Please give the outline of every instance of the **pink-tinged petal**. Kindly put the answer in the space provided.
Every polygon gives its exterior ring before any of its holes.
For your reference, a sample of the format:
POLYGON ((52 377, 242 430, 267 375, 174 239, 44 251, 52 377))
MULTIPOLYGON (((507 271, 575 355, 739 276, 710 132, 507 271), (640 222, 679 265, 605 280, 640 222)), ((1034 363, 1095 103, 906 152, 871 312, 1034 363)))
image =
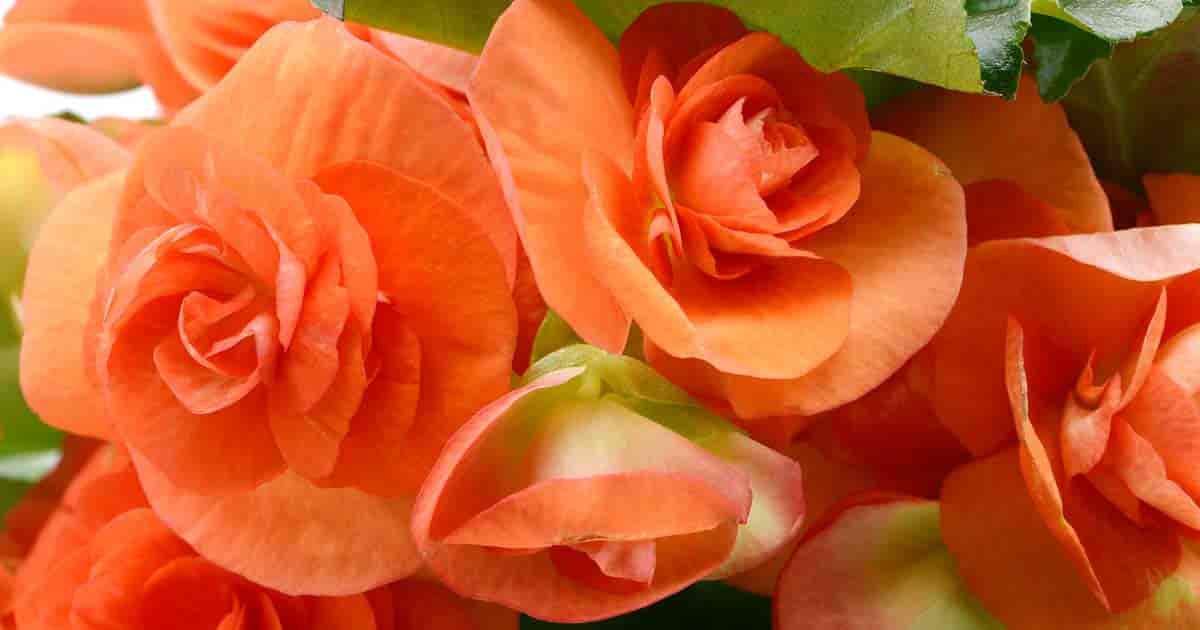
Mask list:
POLYGON ((840 221, 803 240, 803 246, 817 255, 841 266, 849 273, 853 288, 848 336, 834 355, 811 372, 797 379, 767 380, 715 374, 712 368, 698 363, 663 360, 661 351, 652 361, 655 367, 695 394, 727 400, 740 418, 756 418, 784 415, 814 415, 856 399, 885 381, 928 342, 945 320, 959 290, 960 272, 966 249, 966 229, 961 188, 933 156, 913 144, 888 134, 875 133, 867 159, 863 164, 863 193, 854 209, 840 221), (918 304, 905 298, 913 294, 925 296, 918 304))
POLYGON ((1155 359, 1155 366, 1173 381, 1186 395, 1195 395, 1200 388, 1200 324, 1193 324, 1171 336, 1161 347, 1155 359))
POLYGON ((615 165, 598 155, 585 164, 585 173, 593 194, 585 217, 588 250, 593 268, 606 270, 602 280, 643 330, 646 338, 672 355, 687 358, 700 358, 726 371, 772 376, 793 376, 812 369, 837 351, 849 320, 850 280, 839 266, 817 258, 799 257, 765 262, 748 274, 732 280, 717 280, 687 266, 676 269, 670 294, 629 245, 630 240, 622 234, 632 222, 631 185, 615 165))
POLYGON ((231 0, 206 0, 186 2, 174 2, 163 0, 149 0, 148 5, 157 33, 183 76, 200 90, 210 89, 225 76, 238 60, 266 31, 279 22, 310 20, 321 14, 316 8, 301 0, 264 0, 248 5, 231 0))
MULTIPOLYGON (((1078 377, 1078 369, 1095 350, 1097 365, 1115 365, 1124 360, 1130 349, 1140 345, 1164 284, 1200 269, 1200 226, 1173 226, 1094 234, 985 242, 970 250, 961 294, 947 322, 932 343, 935 359, 933 398, 939 419, 976 455, 994 452, 1013 440, 1011 413, 1002 381, 1006 319, 1011 314, 1028 330, 1051 342, 1066 359, 1047 376, 1068 386, 1078 377)), ((1168 291, 1172 305, 1176 301, 1173 292, 1168 291)))
MULTIPOLYGON (((344 198, 369 236, 378 271, 378 288, 384 300, 419 343, 420 393, 416 416, 401 443, 377 444, 375 467, 389 469, 374 480, 372 488, 385 494, 414 493, 448 438, 478 409, 508 389, 517 330, 517 317, 503 261, 486 233, 468 219, 469 215, 457 202, 427 185, 379 164, 354 162, 324 170, 316 180, 324 191, 344 198), (397 462, 393 448, 401 450, 405 456, 397 462)), ((407 423, 405 405, 398 405, 396 422, 407 423)), ((389 377, 412 383, 411 375, 405 371, 389 377)), ((402 339, 375 339, 376 344, 409 343, 402 339)), ((374 399, 369 391, 366 401, 391 405, 386 398, 374 399)), ((387 408, 363 413, 387 414, 387 408)), ((394 439, 401 435, 394 430, 388 434, 394 439)))
POLYGON ((1138 436, 1150 443, 1157 454, 1162 458, 1169 478, 1193 496, 1200 496, 1200 471, 1193 465, 1200 450, 1200 408, 1192 392, 1180 386, 1170 374, 1156 365, 1152 370, 1140 394, 1122 412, 1120 416, 1138 436))
POLYGON ((478 56, 466 52, 423 40, 376 29, 370 29, 370 40, 376 47, 408 64, 413 70, 427 79, 460 95, 465 95, 469 80, 478 62, 478 56))
POLYGON ((1060 211, 1062 219, 1073 232, 1105 232, 1114 229, 1107 198, 1093 171, 1086 153, 1060 105, 1041 103, 1034 80, 1027 75, 1022 78, 1016 101, 1011 101, 930 88, 916 91, 893 100, 880 107, 873 115, 877 127, 916 142, 942 159, 964 186, 987 180, 1011 180, 1032 195, 1060 211))
MULTIPOLYGON (((694 533, 655 539, 656 566, 651 583, 634 591, 619 589, 598 570, 593 579, 568 578, 556 564, 552 553, 497 553, 485 547, 438 542, 515 485, 524 484, 529 474, 511 466, 484 466, 512 437, 502 428, 520 417, 508 413, 518 401, 530 394, 566 383, 581 373, 578 367, 555 371, 489 405, 453 437, 420 493, 414 512, 414 533, 429 567, 455 590, 483 600, 497 602, 546 620, 583 621, 613 616, 641 607, 677 591, 715 569, 732 550, 736 534, 735 522, 694 533)), ((569 476, 572 469, 592 478, 594 487, 621 482, 622 475, 593 476, 604 471, 630 466, 650 469, 666 466, 668 460, 684 466, 692 472, 676 477, 680 481, 689 476, 698 481, 707 477, 719 487, 737 488, 739 475, 719 472, 722 465, 713 457, 645 418, 627 418, 624 414, 610 415, 607 420, 628 424, 632 430, 654 434, 654 444, 628 443, 636 452, 612 451, 609 460, 592 457, 554 457, 548 451, 537 466, 546 474, 569 476), (656 447, 664 452, 665 460, 655 456, 656 447)), ((626 528, 633 521, 668 523, 654 515, 669 516, 653 504, 641 503, 622 519, 611 513, 612 502, 602 509, 563 513, 564 523, 592 518, 626 528)), ((678 485, 670 476, 650 474, 659 490, 659 502, 697 501, 710 490, 690 499, 661 489, 678 485)), ((564 433, 561 454, 580 453, 589 448, 585 439, 564 433)), ((590 500, 586 493, 563 493, 558 500, 572 503, 590 500)), ((670 516, 699 524, 700 513, 670 516)), ((601 443, 615 445, 623 439, 609 435, 601 443)), ((628 530, 616 540, 639 540, 628 530)), ((715 505, 729 506, 729 499, 719 499, 715 505)), ((623 476, 630 481, 641 475, 623 476)), ((492 537, 491 542, 510 540, 492 537)), ((689 484, 698 490, 706 486, 689 484)))
POLYGON ((726 562, 711 575, 713 579, 731 576, 753 568, 761 564, 798 537, 805 522, 806 502, 803 472, 798 462, 759 443, 740 433, 730 433, 722 443, 708 444, 709 448, 723 460, 736 466, 748 475, 753 498, 747 521, 739 527, 736 545, 726 562))
POLYGON ((938 522, 939 514, 937 502, 899 496, 869 494, 850 501, 806 536, 781 576, 775 600, 775 623, 782 630, 884 630, 919 627, 995 629, 996 623, 962 585, 955 571, 954 560, 942 543, 938 522))
POLYGON ((1172 174, 1148 174, 1142 177, 1151 209, 1156 223, 1161 224, 1200 223, 1200 176, 1184 173, 1174 173, 1172 174))
POLYGON ((138 475, 154 510, 170 528, 205 558, 226 569, 262 585, 289 595, 343 596, 356 594, 412 574, 420 562, 409 531, 410 498, 383 499, 352 488, 318 488, 294 473, 286 473, 248 492, 209 496, 191 493, 173 484, 144 457, 134 452, 133 456, 138 475))
POLYGON ((30 255, 22 304, 25 327, 21 352, 21 385, 27 403, 48 423, 71 432, 104 438, 115 434, 106 416, 103 396, 89 377, 84 348, 93 295, 108 252, 110 232, 124 181, 124 173, 109 175, 68 195, 46 221, 30 255))
POLYGON ((632 166, 635 117, 622 85, 617 53, 598 28, 571 2, 518 0, 503 14, 492 31, 468 90, 470 99, 541 290, 549 307, 562 316, 586 341, 616 353, 624 347, 630 321, 601 281, 610 271, 591 266, 580 243, 586 234, 581 220, 589 195, 580 167, 585 151, 595 151, 618 163, 626 174, 632 166))
POLYGON ((1123 388, 1120 376, 1116 375, 1101 387, 1091 383, 1092 369, 1090 363, 1080 378, 1077 389, 1097 387, 1100 391, 1099 400, 1086 400, 1076 393, 1069 394, 1062 413, 1060 440, 1065 472, 1068 478, 1090 472, 1100 461, 1108 445, 1114 415, 1118 409, 1123 388))
POLYGON ((378 162, 434 188, 464 208, 489 237, 502 256, 510 281, 515 271, 516 234, 497 179, 475 137, 475 131, 461 119, 445 97, 434 90, 406 66, 359 39, 334 20, 325 18, 304 23, 286 23, 272 29, 248 51, 226 78, 176 118, 180 123, 192 125, 212 136, 261 157, 290 176, 309 178, 336 164, 359 160, 378 162), (261 94, 273 95, 264 105, 261 94), (320 83, 322 90, 310 89, 320 83))
POLYGON ((1200 529, 1200 508, 1182 487, 1169 477, 1164 461, 1150 442, 1140 435, 1123 420, 1115 424, 1112 445, 1105 461, 1126 485, 1135 496, 1168 517, 1193 530, 1200 529))
POLYGON ((97 177, 111 173, 128 165, 130 158, 128 151, 105 135, 91 127, 55 118, 21 119, 9 123, 0 128, 0 145, 5 151, 26 148, 34 150, 40 160, 44 174, 60 193, 64 193, 82 183, 97 177))

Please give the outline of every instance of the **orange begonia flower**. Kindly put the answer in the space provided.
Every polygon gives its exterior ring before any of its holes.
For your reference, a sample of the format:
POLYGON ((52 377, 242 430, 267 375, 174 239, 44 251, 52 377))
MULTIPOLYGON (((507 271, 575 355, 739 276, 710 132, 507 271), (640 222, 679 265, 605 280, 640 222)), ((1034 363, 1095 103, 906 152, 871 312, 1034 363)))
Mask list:
POLYGON ((102 626, 114 630, 143 630, 149 628, 184 628, 200 630, 234 630, 244 628, 274 628, 280 630, 396 630, 419 627, 435 630, 516 630, 518 615, 495 606, 464 600, 433 583, 406 579, 368 592, 341 597, 294 597, 264 588, 205 560, 167 528, 149 509, 128 454, 109 445, 98 451, 70 485, 25 564, 19 569, 14 586, 14 610, 17 627, 29 630, 80 630, 102 626))
POLYGON ((414 534, 428 567, 452 589, 467 596, 508 606, 544 620, 576 622, 605 618, 644 607, 701 579, 727 577, 761 563, 798 534, 805 506, 798 463, 754 441, 709 412, 638 361, 579 345, 566 347, 540 360, 525 377, 533 381, 483 409, 451 439, 422 489, 414 509, 414 534))
POLYGON ((1195 463, 1200 441, 1200 381, 1196 369, 1200 345, 1200 225, 1125 230, 1113 233, 987 242, 971 249, 959 302, 931 347, 936 366, 931 395, 938 417, 978 459, 953 471, 942 488, 942 530, 966 582, 989 610, 1012 629, 1093 628, 1114 613, 1134 609, 1163 589, 1183 589, 1189 623, 1133 626, 1191 628, 1199 615, 1194 582, 1165 583, 1185 563, 1180 536, 1200 529, 1200 477, 1195 463))
POLYGON ((1152 219, 1155 224, 1171 224, 1200 222, 1200 176, 1188 173, 1171 173, 1167 174, 1148 174, 1142 177, 1149 202, 1152 219))
POLYGON ((904 139, 870 131, 861 92, 846 75, 818 73, 778 39, 766 33, 749 33, 729 11, 695 4, 666 4, 649 9, 624 33, 618 50, 569 0, 517 0, 496 23, 468 88, 469 98, 516 219, 538 283, 548 305, 590 343, 617 353, 624 347, 632 320, 644 331, 650 363, 700 397, 727 400, 741 417, 820 412, 861 396, 897 370, 940 327, 957 293, 966 245, 962 190, 936 158, 904 139))
POLYGON ((78 433, 119 439, 129 447, 150 501, 162 520, 206 558, 251 580, 290 594, 344 595, 363 591, 411 573, 418 564, 407 524, 410 500, 447 438, 481 406, 507 390, 517 325, 510 284, 516 245, 499 187, 470 128, 409 69, 352 35, 335 20, 279 25, 258 42, 219 85, 141 143, 128 174, 111 176, 73 193, 52 213, 31 256, 24 300, 30 326, 22 350, 22 386, 31 406, 52 424, 78 433))
POLYGON ((19 0, 4 18, 4 25, 0 32, 0 73, 50 88, 72 92, 97 93, 125 90, 144 83, 152 87, 158 99, 168 111, 175 111, 199 95, 199 89, 185 78, 161 44, 145 0, 19 0))

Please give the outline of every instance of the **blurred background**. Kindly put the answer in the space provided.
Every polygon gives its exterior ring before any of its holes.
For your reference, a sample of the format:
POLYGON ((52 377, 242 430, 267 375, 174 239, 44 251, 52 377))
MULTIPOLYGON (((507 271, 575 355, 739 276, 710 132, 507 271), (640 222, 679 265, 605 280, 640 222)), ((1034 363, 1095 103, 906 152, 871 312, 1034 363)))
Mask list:
MULTIPOLYGON (((158 116, 159 108, 149 90, 144 88, 112 95, 90 96, 71 95, 54 92, 0 76, 0 119, 15 116, 32 117, 70 111, 86 119, 107 116, 120 116, 128 118, 153 118, 158 116)), ((6 14, 16 0, 0 0, 0 15, 6 14)), ((104 2, 108 0, 90 0, 96 2, 104 2)))

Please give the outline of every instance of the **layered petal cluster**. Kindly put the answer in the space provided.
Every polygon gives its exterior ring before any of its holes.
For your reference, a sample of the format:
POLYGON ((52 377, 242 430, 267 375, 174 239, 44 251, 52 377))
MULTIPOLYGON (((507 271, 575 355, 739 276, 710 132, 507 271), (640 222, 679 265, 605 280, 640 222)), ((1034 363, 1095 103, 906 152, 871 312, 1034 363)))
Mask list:
POLYGON ((519 626, 516 612, 460 599, 436 584, 411 580, 400 581, 368 592, 344 597, 293 597, 259 586, 202 559, 150 511, 127 453, 107 445, 95 453, 71 483, 16 577, 13 612, 19 628, 34 630, 69 630, 102 627, 114 630, 141 630, 147 628, 186 628, 200 630, 389 630, 416 627, 414 620, 433 630, 514 630, 519 626))
POLYGON ((338 595, 358 593, 410 574, 418 562, 407 523, 412 497, 448 437, 481 406, 507 391, 517 327, 510 280, 515 272, 515 237, 498 184, 471 129, 448 103, 405 65, 364 42, 333 20, 276 26, 247 53, 224 81, 138 145, 131 168, 71 193, 51 215, 32 253, 23 304, 29 323, 22 351, 22 385, 32 407, 50 423, 76 433, 117 439, 129 448, 150 504, 169 527, 207 559, 243 577, 289 594, 338 595))
POLYGON ((527 384, 481 410, 448 444, 422 489, 414 509, 414 533, 427 566, 452 589, 469 597, 496 602, 546 620, 577 622, 609 617, 646 606, 703 578, 725 577, 757 565, 799 533, 804 507, 800 468, 794 461, 754 441, 701 407, 640 362, 581 345, 564 348, 539 361, 526 376, 527 384))
POLYGON ((700 397, 728 402, 742 418, 823 411, 863 395, 893 373, 934 334, 954 301, 966 245, 962 190, 939 160, 908 141, 870 130, 861 92, 845 75, 819 73, 773 35, 750 32, 728 11, 694 4, 666 4, 644 12, 616 47, 568 0, 519 0, 497 21, 467 91, 491 157, 501 177, 544 299, 588 342, 614 352, 624 347, 632 321, 645 333, 647 358, 658 369, 700 397))

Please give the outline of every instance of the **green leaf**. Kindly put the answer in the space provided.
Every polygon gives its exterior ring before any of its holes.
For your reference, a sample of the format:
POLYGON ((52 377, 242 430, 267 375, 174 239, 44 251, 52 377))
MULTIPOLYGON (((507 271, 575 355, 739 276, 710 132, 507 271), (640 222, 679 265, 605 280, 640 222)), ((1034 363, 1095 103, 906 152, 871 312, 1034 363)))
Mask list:
POLYGON ((1095 62, 1111 55, 1114 47, 1110 42, 1057 18, 1039 15, 1034 15, 1032 23, 1031 35, 1035 43, 1034 52, 1037 82, 1042 99, 1047 102, 1054 102, 1064 98, 1073 86, 1084 77, 1095 62))
POLYGON ((1197 9, 1188 9, 1176 23, 1148 37, 1118 46, 1111 58, 1096 63, 1088 74, 1063 101, 1073 126, 1080 135, 1101 176, 1138 189, 1141 175, 1147 172, 1200 172, 1200 91, 1196 87, 1200 82, 1200 16, 1197 9))
POLYGON ((546 356, 562 348, 573 345, 583 343, 582 339, 578 336, 568 323, 552 310, 547 310, 546 314, 534 340, 531 352, 530 361, 531 365, 536 363, 546 356))
POLYGON ((984 86, 986 91, 1012 98, 1016 94, 1024 57, 1022 43, 1030 26, 1031 14, 1031 0, 966 0, 965 6, 968 13, 967 32, 977 48, 984 86))
POLYGON ((555 624, 524 617, 521 622, 522 630, 691 630, 710 628, 765 630, 771 628, 771 601, 767 598, 745 592, 717 582, 701 582, 669 598, 641 610, 606 621, 571 625, 555 624))
MULTIPOLYGON (((807 0, 803 2, 767 2, 744 0, 710 0, 708 4, 723 6, 738 14, 749 27, 774 33, 796 49, 814 66, 827 72, 850 68, 869 69, 955 89, 976 92, 983 90, 979 60, 973 42, 967 34, 967 13, 962 3, 931 0, 807 0)), ((508 0, 344 0, 343 18, 475 52, 480 51, 493 23, 508 5, 508 0)), ((643 10, 667 0, 576 0, 578 4, 614 42, 643 10)), ((316 5, 335 13, 340 0, 316 0, 316 5)))
POLYGON ((1033 0, 1033 11, 1064 20, 1110 41, 1127 41, 1171 24, 1181 12, 1182 0, 1033 0))

